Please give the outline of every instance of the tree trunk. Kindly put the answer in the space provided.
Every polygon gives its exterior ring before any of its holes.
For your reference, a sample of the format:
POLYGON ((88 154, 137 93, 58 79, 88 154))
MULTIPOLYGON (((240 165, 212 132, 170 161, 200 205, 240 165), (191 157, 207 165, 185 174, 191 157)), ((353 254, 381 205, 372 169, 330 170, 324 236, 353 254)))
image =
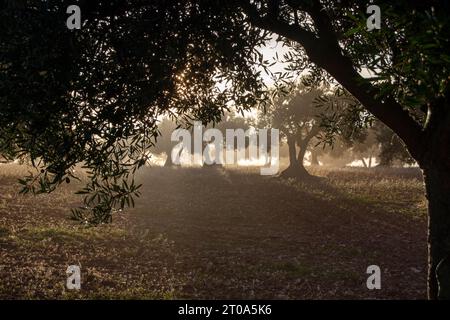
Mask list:
POLYGON ((319 166, 320 164, 318 160, 318 156, 316 151, 315 150, 314 148, 311 152, 311 165, 314 166, 319 166))
POLYGON ((295 167, 297 163, 296 157, 296 153, 295 138, 291 137, 288 137, 287 140, 288 147, 289 153, 289 167, 295 167))
POLYGON ((428 200, 428 246, 429 252, 428 257, 429 261, 428 276, 428 295, 429 299, 443 299, 450 300, 450 178, 450 154, 448 148, 450 145, 450 104, 446 97, 433 102, 435 104, 429 106, 429 116, 424 133, 427 143, 424 153, 418 162, 423 171, 426 190, 426 196, 428 200))
POLYGON ((302 141, 302 146, 301 145, 298 155, 296 149, 296 141, 295 137, 291 136, 287 140, 289 151, 289 167, 282 172, 280 176, 291 177, 309 176, 309 174, 303 165, 303 159, 306 152, 306 147, 302 147, 305 144, 302 141))
POLYGON ((428 223, 429 230, 428 239, 429 259, 428 282, 428 297, 431 299, 450 299, 450 181, 448 177, 450 176, 450 167, 444 168, 433 168, 429 167, 423 171, 426 188, 426 194, 428 201, 428 210, 429 214, 428 223))
POLYGON ((429 255, 428 284, 428 295, 429 299, 450 299, 450 178, 450 154, 448 150, 450 143, 450 113, 448 110, 448 102, 432 109, 430 120, 426 129, 428 143, 425 154, 419 163, 423 171, 426 190, 426 196, 428 200, 428 241, 429 255))
POLYGON ((308 142, 309 141, 302 141, 300 145, 300 148, 297 157, 297 161, 299 166, 304 169, 304 158, 306 153, 308 142))
POLYGON ((368 168, 368 167, 365 160, 364 161, 364 157, 362 157, 361 160, 364 166, 364 168, 368 168))
POLYGON ((170 152, 167 156, 166 160, 164 164, 164 167, 170 167, 174 165, 174 162, 173 164, 170 152))

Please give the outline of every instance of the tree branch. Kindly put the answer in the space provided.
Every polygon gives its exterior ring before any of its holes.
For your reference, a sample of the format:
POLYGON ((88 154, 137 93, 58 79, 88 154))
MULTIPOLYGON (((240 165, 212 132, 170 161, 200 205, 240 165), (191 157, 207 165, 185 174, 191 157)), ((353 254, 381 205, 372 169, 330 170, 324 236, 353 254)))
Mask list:
POLYGON ((351 60, 343 54, 329 18, 318 2, 314 2, 308 11, 315 22, 318 35, 282 21, 261 17, 256 7, 247 0, 240 0, 239 4, 248 16, 251 23, 258 27, 277 34, 302 45, 311 61, 328 72, 332 76, 344 87, 369 111, 389 127, 405 142, 411 154, 416 160, 420 161, 425 150, 421 125, 415 121, 403 107, 390 97, 384 99, 378 98, 380 91, 357 72, 351 60))

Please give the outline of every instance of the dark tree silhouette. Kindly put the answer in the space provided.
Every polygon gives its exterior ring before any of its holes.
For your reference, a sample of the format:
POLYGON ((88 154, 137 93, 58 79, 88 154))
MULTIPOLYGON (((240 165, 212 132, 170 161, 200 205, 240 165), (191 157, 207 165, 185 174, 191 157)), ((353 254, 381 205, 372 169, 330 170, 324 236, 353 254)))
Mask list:
POLYGON ((296 86, 294 83, 291 93, 287 95, 281 95, 276 99, 271 107, 259 113, 258 126, 265 126, 279 129, 281 136, 287 142, 289 153, 289 166, 281 174, 281 176, 292 177, 308 177, 309 173, 304 166, 304 160, 306 152, 311 141, 321 130, 320 124, 319 111, 314 104, 314 100, 325 92, 320 90, 308 88, 301 84, 296 86))

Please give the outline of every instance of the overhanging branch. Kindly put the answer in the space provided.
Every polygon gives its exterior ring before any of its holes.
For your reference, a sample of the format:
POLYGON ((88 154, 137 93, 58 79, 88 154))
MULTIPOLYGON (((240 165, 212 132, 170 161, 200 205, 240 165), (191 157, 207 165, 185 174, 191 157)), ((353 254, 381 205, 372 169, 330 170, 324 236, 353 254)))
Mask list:
POLYGON ((302 45, 311 61, 328 72, 332 76, 356 98, 369 111, 389 127, 404 141, 413 157, 420 162, 425 149, 421 125, 415 121, 403 107, 392 98, 380 98, 379 90, 357 72, 351 60, 343 54, 328 16, 319 6, 318 2, 311 7, 308 12, 312 17, 318 31, 318 35, 283 21, 261 16, 257 8, 247 0, 239 0, 239 5, 249 17, 249 21, 255 26, 277 34, 302 45))

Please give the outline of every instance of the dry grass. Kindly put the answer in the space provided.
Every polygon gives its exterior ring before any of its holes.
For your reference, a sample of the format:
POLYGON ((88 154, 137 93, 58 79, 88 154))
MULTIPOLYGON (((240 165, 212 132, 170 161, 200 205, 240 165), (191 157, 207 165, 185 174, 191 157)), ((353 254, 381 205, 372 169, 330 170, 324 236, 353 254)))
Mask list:
POLYGON ((23 173, 24 167, 7 165, 0 168, 0 298, 23 298, 125 298, 269 298, 302 299, 345 298, 425 298, 426 238, 426 211, 420 174, 414 169, 373 170, 359 169, 310 169, 313 173, 325 178, 317 182, 306 182, 259 176, 256 169, 210 169, 150 168, 141 173, 139 179, 145 182, 142 198, 134 209, 116 217, 113 224, 90 228, 78 225, 68 219, 69 209, 81 200, 72 194, 77 186, 67 185, 52 194, 35 197, 19 195, 15 179, 23 173), (82 271, 82 291, 76 292, 65 290, 65 270, 69 264, 80 264, 82 271), (377 263, 382 269, 382 291, 366 290, 366 267, 377 263))

